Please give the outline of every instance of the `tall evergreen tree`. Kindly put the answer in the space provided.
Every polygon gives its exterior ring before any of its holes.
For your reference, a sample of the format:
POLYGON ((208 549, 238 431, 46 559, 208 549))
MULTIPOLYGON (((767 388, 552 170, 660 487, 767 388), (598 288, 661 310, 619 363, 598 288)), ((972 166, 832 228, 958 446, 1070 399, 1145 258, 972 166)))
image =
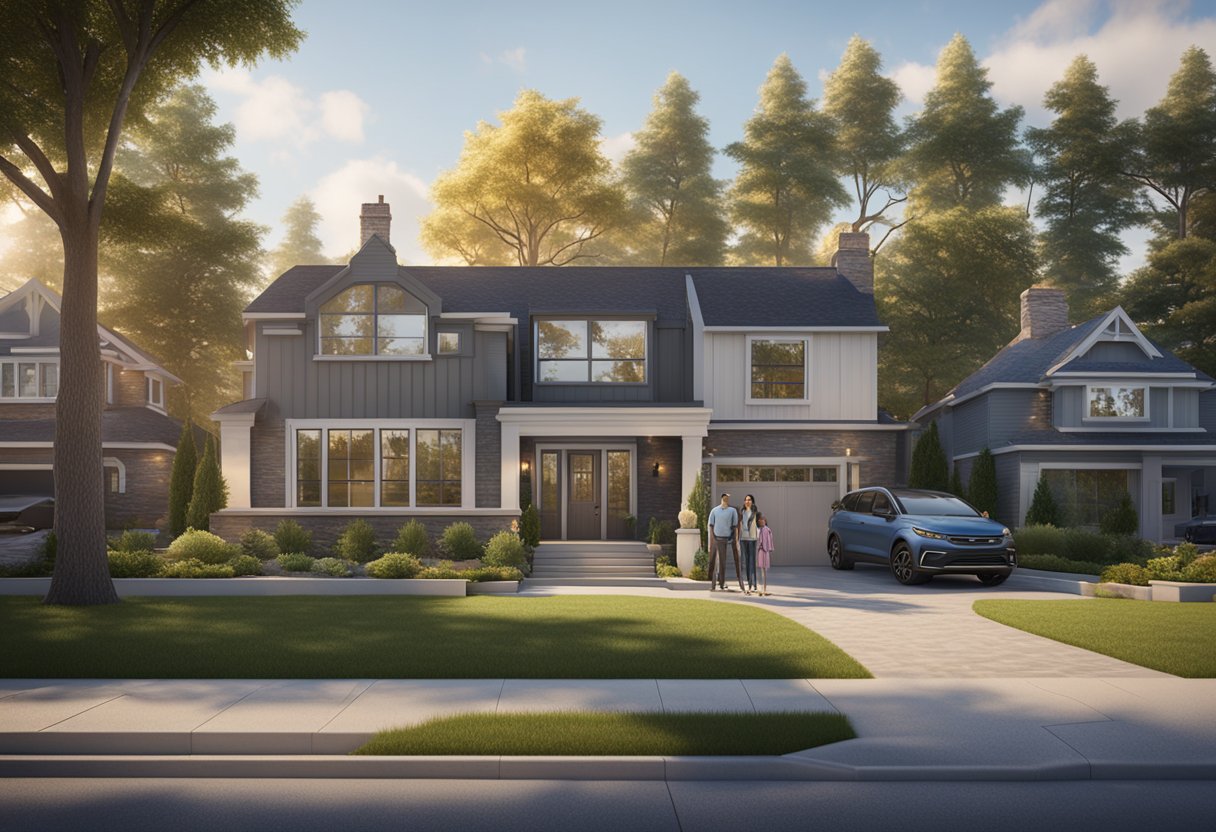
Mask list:
POLYGON ((622 162, 623 183, 639 219, 631 234, 634 240, 633 261, 653 265, 721 265, 729 229, 722 211, 722 183, 711 176, 714 149, 708 140, 708 121, 694 110, 700 98, 682 75, 673 71, 654 97, 654 106, 643 128, 634 135, 635 145, 622 162))
POLYGON ((1064 526, 1064 517, 1056 501, 1046 477, 1041 475, 1033 494, 1032 501, 1025 518, 1025 525, 1048 525, 1058 527, 1064 526))
POLYGON ((985 447, 976 458, 973 464, 969 480, 968 493, 968 499, 973 506, 982 512, 986 512, 992 517, 996 518, 998 510, 998 483, 995 458, 989 449, 985 447))
POLYGON ((725 152, 739 163, 739 171, 729 193, 732 220, 741 232, 734 256, 743 263, 777 265, 810 264, 816 234, 829 219, 834 208, 848 204, 847 195, 836 176, 836 147, 831 119, 817 111, 807 96, 807 85, 786 54, 779 55, 760 89, 760 98, 756 113, 745 123, 743 141, 730 144, 725 152))
POLYGON ((187 514, 193 493, 193 485, 198 463, 198 456, 194 436, 193 426, 190 420, 186 418, 177 446, 170 478, 168 530, 171 537, 178 537, 187 527, 187 514))
POLYGON ((939 491, 948 491, 950 486, 947 460, 941 444, 936 419, 921 436, 914 447, 909 474, 909 487, 939 491))
POLYGON ((269 277, 274 279, 296 265, 318 265, 328 262, 323 253, 321 241, 317 235, 317 228, 321 218, 313 201, 308 196, 300 196, 288 209, 283 216, 284 235, 278 246, 270 252, 268 259, 269 277))
POLYGON ((1129 178, 1147 189, 1151 196, 1165 204, 1159 217, 1178 239, 1185 239, 1191 231, 1190 209, 1194 200, 1216 189, 1216 75, 1207 52, 1193 45, 1184 52, 1179 68, 1170 79, 1166 95, 1158 104, 1146 112, 1143 123, 1135 126, 1138 142, 1127 171, 1129 178))
POLYGON ((159 358, 186 383, 172 391, 174 409, 201 420, 238 393, 230 361, 244 359, 241 314, 252 290, 259 286, 262 227, 239 218, 240 213, 257 194, 257 179, 228 154, 235 135, 231 124, 214 124, 216 106, 199 85, 178 88, 140 124, 133 127, 129 144, 121 150, 112 193, 113 224, 103 226, 108 241, 101 260, 106 276, 105 319, 159 358), (122 233, 107 233, 118 226, 122 233))
POLYGON ((896 162, 902 152, 904 138, 893 114, 901 98, 899 87, 895 82, 881 74, 881 57, 870 43, 855 35, 849 41, 839 66, 826 80, 824 86, 823 110, 834 122, 839 153, 837 173, 852 183, 859 212, 847 230, 854 232, 866 231, 874 224, 894 225, 888 213, 893 207, 905 201, 896 162))
POLYGON ((227 506, 228 490, 220 470, 214 437, 209 435, 205 445, 205 449, 196 469, 191 498, 186 516, 187 527, 208 531, 210 515, 227 506))
POLYGON ((935 86, 926 94, 923 109, 909 124, 908 174, 914 182, 910 203, 915 216, 961 206, 978 209, 999 204, 1005 186, 1027 182, 1030 172, 1030 156, 1019 146, 1018 127, 1024 111, 1016 106, 1001 111, 990 93, 992 84, 965 37, 957 33, 938 56, 935 86))
POLYGON ((1072 312, 1083 320, 1104 309, 1119 284, 1118 259, 1128 252, 1119 235, 1138 217, 1135 189, 1124 175, 1128 151, 1128 130, 1119 128, 1115 115, 1116 103, 1098 81, 1096 66, 1083 54, 1073 61, 1063 78, 1046 93, 1044 106, 1056 114, 1050 128, 1029 128, 1027 137, 1038 158, 1038 181, 1044 186, 1035 211, 1046 226, 1040 237, 1046 279, 1067 291, 1072 312))

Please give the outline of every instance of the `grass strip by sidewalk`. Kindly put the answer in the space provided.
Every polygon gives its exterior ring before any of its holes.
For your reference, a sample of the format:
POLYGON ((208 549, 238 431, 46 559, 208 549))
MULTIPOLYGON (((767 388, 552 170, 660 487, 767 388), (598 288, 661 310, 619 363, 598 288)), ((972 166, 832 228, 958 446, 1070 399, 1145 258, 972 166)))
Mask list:
POLYGON ((1216 678, 1216 603, 1171 603, 1122 599, 1054 600, 990 600, 976 601, 972 608, 980 615, 1012 627, 1139 665, 1179 676, 1193 678, 1216 678))
POLYGON ((382 731, 353 755, 406 755, 573 756, 780 755, 856 737, 846 716, 830 713, 782 712, 760 713, 652 713, 544 712, 540 713, 471 713, 433 719, 411 727, 382 731))
POLYGON ((0 597, 0 676, 11 678, 581 678, 869 678, 867 670, 828 640, 790 619, 757 607, 692 599, 597 595, 593 596, 428 598, 400 597, 141 598, 99 607, 54 607, 28 597, 0 597))

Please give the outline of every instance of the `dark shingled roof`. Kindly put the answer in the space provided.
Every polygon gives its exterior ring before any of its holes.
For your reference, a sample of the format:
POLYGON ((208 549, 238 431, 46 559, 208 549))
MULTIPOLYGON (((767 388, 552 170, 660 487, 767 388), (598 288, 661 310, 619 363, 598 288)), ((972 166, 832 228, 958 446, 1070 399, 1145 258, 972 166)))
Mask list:
MULTIPOLYGON (((182 429, 181 422, 145 407, 124 407, 104 410, 102 414, 102 445, 114 443, 157 442, 166 444, 176 448, 182 429)), ((0 438, 4 441, 33 442, 53 442, 55 419, 0 420, 0 438)), ((207 434, 198 429, 195 440, 205 440, 207 434)))
POLYGON ((255 398, 240 401, 224 406, 215 411, 214 415, 230 415, 256 413, 261 410, 268 400, 265 398, 255 398))
MULTIPOLYGON (((445 312, 509 312, 522 320, 535 311, 607 312, 612 311, 653 311, 662 323, 681 323, 687 318, 686 275, 692 275, 706 326, 879 326, 873 295, 863 294, 832 268, 573 267, 410 267, 401 267, 401 272, 413 276, 442 298, 445 312)), ((297 266, 284 273, 244 310, 248 313, 304 313, 306 297, 345 267, 339 266, 297 266)))

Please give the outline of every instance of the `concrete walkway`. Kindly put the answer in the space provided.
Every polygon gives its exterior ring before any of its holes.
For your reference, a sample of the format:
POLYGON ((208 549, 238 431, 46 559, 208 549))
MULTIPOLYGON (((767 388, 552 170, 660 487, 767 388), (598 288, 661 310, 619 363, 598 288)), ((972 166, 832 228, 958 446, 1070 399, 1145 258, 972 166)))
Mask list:
POLYGON ((1168 679, 813 680, 402 680, 222 681, 12 680, 0 688, 0 776, 37 776, 92 756, 124 755, 126 771, 150 775, 175 761, 226 765, 227 776, 271 776, 271 772, 313 771, 312 776, 420 776, 604 778, 604 766, 613 766, 614 777, 649 779, 1006 779, 1216 778, 1216 680, 1168 679), (505 758, 450 758, 440 761, 315 757, 348 753, 381 728, 410 725, 435 716, 474 711, 543 711, 560 709, 611 711, 838 711, 850 717, 860 738, 778 758, 580 758, 580 762, 522 758, 508 771, 505 758), (335 773, 348 761, 359 774, 335 773))
MULTIPOLYGON (((769 571, 770 597, 746 597, 737 592, 683 591, 678 598, 693 597, 761 606, 788 617, 824 636, 860 662, 877 678, 1166 677, 1163 673, 1021 631, 979 616, 971 608, 976 599, 1068 600, 1091 604, 1089 599, 1030 588, 1034 581, 1021 582, 1016 574, 1000 588, 985 588, 970 576, 941 576, 924 586, 906 587, 897 583, 886 568, 858 565, 854 571, 840 572, 825 568, 784 568, 769 571)), ((528 587, 520 595, 589 594, 630 594, 669 597, 676 593, 640 588, 528 587)))

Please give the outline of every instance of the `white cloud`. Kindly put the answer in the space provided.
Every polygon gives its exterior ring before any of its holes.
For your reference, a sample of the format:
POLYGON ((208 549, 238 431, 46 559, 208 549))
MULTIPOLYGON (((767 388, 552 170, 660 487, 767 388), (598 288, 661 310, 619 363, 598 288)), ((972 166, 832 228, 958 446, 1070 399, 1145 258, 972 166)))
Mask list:
POLYGON ((362 143, 364 136, 364 120, 370 108, 357 94, 347 90, 328 91, 315 96, 282 76, 273 75, 257 80, 245 69, 225 69, 206 73, 204 83, 209 87, 236 95, 240 98, 234 121, 239 136, 244 140, 278 142, 286 146, 275 152, 276 158, 290 155, 284 148, 300 149, 324 137, 352 144, 362 143))
POLYGON ((910 62, 906 62, 896 67, 890 77, 898 84, 906 102, 918 106, 926 94, 934 85, 936 72, 934 66, 910 62))
POLYGON ((523 74, 526 69, 526 48, 521 46, 513 49, 507 49, 493 56, 485 52, 480 52, 479 57, 482 63, 487 66, 498 64, 504 65, 518 74, 523 74))
POLYGON ((419 243, 419 227, 421 219, 431 212, 427 184, 416 175, 403 169, 393 160, 381 156, 349 160, 340 167, 323 177, 310 194, 322 216, 318 230, 325 251, 332 256, 343 255, 359 246, 359 214, 362 203, 375 201, 381 193, 391 206, 392 219, 391 240, 402 262, 418 264, 431 262, 419 243))
POLYGON ((601 152, 615 165, 619 165, 627 153, 636 145, 636 141, 632 133, 626 132, 619 135, 601 138, 600 146, 601 152))

